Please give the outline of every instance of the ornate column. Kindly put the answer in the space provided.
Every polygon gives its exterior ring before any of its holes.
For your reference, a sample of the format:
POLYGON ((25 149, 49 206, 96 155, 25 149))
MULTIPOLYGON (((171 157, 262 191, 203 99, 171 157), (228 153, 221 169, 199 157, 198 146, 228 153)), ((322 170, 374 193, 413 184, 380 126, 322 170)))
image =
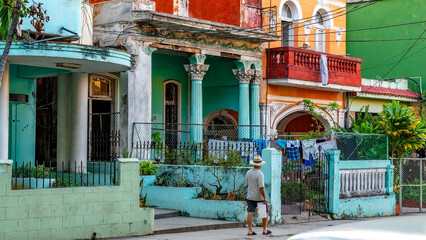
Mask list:
POLYGON ((250 129, 250 137, 253 138, 260 138, 260 132, 261 134, 260 127, 260 99, 259 86, 261 82, 262 78, 262 70, 255 70, 254 72, 254 76, 251 81, 250 88, 250 124, 252 125, 250 129))
POLYGON ((7 160, 8 158, 9 131, 9 75, 9 63, 6 63, 5 69, 4 69, 2 81, 0 85, 0 160, 7 160))
POLYGON ((240 69, 234 69, 233 72, 238 80, 239 84, 239 109, 238 122, 239 126, 238 133, 239 138, 250 138, 250 116, 249 107, 250 103, 249 98, 249 84, 252 79, 254 75, 254 70, 245 68, 240 69))
POLYGON ((184 65, 185 69, 188 73, 191 80, 191 92, 190 115, 190 123, 193 124, 191 127, 190 139, 195 143, 201 143, 203 138, 203 130, 202 126, 203 120, 203 109, 202 100, 203 102, 202 93, 202 81, 206 73, 209 68, 209 65, 205 65, 204 61, 206 57, 203 55, 197 55, 190 59, 191 64, 184 65))

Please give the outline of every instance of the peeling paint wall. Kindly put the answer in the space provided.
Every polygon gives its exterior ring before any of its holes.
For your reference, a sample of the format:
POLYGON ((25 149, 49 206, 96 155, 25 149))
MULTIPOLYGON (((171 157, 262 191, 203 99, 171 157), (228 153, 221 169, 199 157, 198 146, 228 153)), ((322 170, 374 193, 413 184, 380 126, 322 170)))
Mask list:
MULTIPOLYGON (((155 11, 183 16, 232 25, 246 27, 261 26, 261 15, 260 17, 261 0, 216 0, 212 1, 200 0, 151 0, 151 2, 155 2, 155 11)), ((106 2, 112 0, 90 0, 91 4, 106 2)))

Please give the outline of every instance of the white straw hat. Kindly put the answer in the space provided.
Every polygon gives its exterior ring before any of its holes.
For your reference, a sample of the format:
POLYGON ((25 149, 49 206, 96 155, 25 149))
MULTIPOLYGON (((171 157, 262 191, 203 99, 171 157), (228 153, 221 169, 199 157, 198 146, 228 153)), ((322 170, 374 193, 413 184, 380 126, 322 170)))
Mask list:
POLYGON ((265 164, 266 162, 262 160, 263 159, 259 156, 255 156, 251 161, 250 159, 250 164, 256 166, 261 166, 265 164))

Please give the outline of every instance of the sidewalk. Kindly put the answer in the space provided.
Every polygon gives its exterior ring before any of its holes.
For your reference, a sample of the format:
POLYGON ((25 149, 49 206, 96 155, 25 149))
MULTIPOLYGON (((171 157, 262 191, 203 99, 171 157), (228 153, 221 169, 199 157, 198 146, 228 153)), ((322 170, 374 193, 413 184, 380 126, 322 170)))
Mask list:
POLYGON ((167 234, 162 234, 145 236, 128 238, 121 238, 119 239, 132 240, 184 240, 192 240, 206 239, 219 240, 256 239, 269 239, 273 238, 286 239, 296 234, 323 227, 332 226, 364 220, 329 220, 320 216, 312 216, 309 220, 307 215, 298 215, 296 220, 291 216, 283 220, 286 223, 278 225, 268 227, 272 231, 272 235, 267 236, 263 236, 261 227, 254 227, 254 231, 260 235, 252 236, 247 236, 247 228, 234 228, 215 230, 211 230, 191 232, 167 234))

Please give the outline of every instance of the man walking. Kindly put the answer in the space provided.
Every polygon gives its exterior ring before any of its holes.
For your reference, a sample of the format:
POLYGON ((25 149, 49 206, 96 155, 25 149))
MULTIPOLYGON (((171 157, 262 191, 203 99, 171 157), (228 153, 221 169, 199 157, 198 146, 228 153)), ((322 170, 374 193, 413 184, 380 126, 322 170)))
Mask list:
MULTIPOLYGON (((264 175, 260 170, 261 166, 265 163, 260 156, 255 156, 250 162, 251 165, 253 165, 253 169, 249 170, 246 174, 245 180, 247 187, 248 191, 246 200, 248 208, 247 209, 248 213, 247 217, 248 227, 248 235, 257 235, 253 230, 252 224, 254 213, 258 203, 262 203, 266 205, 268 201, 267 200, 265 195, 264 184, 264 175)), ((268 217, 262 218, 263 226, 263 235, 267 235, 271 234, 271 231, 267 229, 268 217)))

